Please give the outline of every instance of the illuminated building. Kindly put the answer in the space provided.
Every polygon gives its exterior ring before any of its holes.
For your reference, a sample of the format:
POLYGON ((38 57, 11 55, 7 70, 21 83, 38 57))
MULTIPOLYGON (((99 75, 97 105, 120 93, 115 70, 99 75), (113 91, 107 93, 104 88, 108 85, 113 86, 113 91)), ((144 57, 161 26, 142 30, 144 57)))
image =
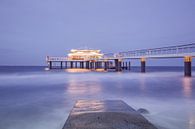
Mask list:
POLYGON ((103 54, 100 53, 100 50, 85 49, 72 49, 68 55, 68 59, 71 60, 94 60, 101 59, 103 55, 103 54))

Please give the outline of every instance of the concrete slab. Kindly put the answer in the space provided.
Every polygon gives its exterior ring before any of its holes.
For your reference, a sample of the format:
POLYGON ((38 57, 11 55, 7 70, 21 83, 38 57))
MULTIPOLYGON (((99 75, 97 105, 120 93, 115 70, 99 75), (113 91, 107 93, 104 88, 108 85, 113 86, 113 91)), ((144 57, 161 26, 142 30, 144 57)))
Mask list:
POLYGON ((153 125, 145 118, 135 110, 128 105, 124 102, 120 100, 107 100, 103 101, 99 100, 78 100, 72 110, 63 128, 64 129, 158 129, 153 125))

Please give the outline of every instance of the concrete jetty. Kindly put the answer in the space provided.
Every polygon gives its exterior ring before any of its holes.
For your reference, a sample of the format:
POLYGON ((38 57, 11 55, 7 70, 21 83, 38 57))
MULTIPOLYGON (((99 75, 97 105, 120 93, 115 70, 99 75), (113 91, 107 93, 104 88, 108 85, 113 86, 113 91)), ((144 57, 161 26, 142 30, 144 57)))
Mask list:
POLYGON ((105 100, 103 101, 99 100, 78 100, 75 104, 71 112, 70 113, 68 118, 63 128, 64 129, 158 129, 153 125, 145 118, 135 110, 124 102, 120 100, 105 100))

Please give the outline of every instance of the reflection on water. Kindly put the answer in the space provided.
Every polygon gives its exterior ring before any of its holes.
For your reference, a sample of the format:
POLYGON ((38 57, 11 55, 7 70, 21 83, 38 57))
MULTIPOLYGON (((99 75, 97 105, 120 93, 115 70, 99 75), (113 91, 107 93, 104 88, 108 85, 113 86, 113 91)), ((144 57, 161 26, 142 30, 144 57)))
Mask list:
POLYGON ((191 97, 192 89, 192 78, 190 77, 184 77, 182 78, 183 86, 183 93, 185 97, 190 98, 191 97))
POLYGON ((103 69, 99 68, 100 69, 95 69, 95 71, 100 72, 107 72, 103 69))
POLYGON ((86 72, 90 72, 92 70, 86 69, 81 69, 77 68, 79 69, 65 69, 65 71, 69 73, 73 73, 86 72))
POLYGON ((97 79, 94 79, 92 83, 91 81, 82 82, 81 78, 73 76, 69 76, 67 84, 69 84, 66 87, 66 92, 71 96, 75 96, 90 95, 88 94, 93 95, 95 95, 101 92, 101 85, 100 87, 99 83, 97 79))
MULTIPOLYGON (((135 109, 144 108, 151 112, 145 116, 158 127, 162 127, 168 129, 195 129, 195 77, 187 78, 183 77, 183 71, 181 70, 158 72, 150 72, 143 74, 136 72, 96 72, 83 69, 69 69, 61 71, 53 70, 54 71, 49 71, 33 68, 32 72, 30 70, 19 72, 21 68, 15 70, 15 72, 10 72, 6 73, 7 67, 0 76, 0 129, 62 129, 64 123, 76 100, 80 99, 95 100, 95 99, 102 100, 111 100, 115 99, 124 101, 135 109)), ((97 105, 97 108, 101 109, 102 108, 97 105)))
POLYGON ((73 73, 79 73, 83 72, 81 73, 94 71, 99 72, 108 72, 106 71, 105 70, 100 68, 98 69, 83 69, 79 68, 75 68, 73 69, 65 69, 66 72, 73 73))
POLYGON ((189 127, 189 129, 194 129, 195 127, 195 115, 194 114, 190 114, 189 127))

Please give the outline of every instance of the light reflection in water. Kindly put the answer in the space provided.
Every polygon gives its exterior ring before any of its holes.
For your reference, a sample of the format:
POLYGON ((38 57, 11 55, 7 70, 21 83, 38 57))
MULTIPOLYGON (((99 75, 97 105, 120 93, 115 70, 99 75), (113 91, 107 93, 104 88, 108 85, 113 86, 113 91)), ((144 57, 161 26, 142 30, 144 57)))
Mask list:
POLYGON ((100 69, 96 69, 95 71, 100 72, 107 72, 103 69, 99 68, 100 69))
POLYGON ((189 121, 189 129, 194 129, 195 127, 195 118, 194 114, 190 114, 189 121))
MULTIPOLYGON (((102 90, 100 85, 99 84, 97 79, 93 78, 92 79, 94 80, 90 80, 90 79, 91 78, 86 78, 86 80, 89 80, 88 82, 84 81, 84 83, 82 79, 80 80, 79 76, 75 77, 74 75, 74 77, 70 76, 68 80, 67 93, 71 95, 72 96, 82 96, 91 95, 95 95, 102 92, 100 91, 102 90), (89 84, 86 84, 87 83, 89 84)), ((83 76, 82 74, 81 76, 83 76)))
POLYGON ((183 77, 185 78, 182 78, 183 86, 183 93, 185 97, 190 98, 192 93, 192 78, 187 77, 183 77))
POLYGON ((90 72, 90 70, 88 69, 65 69, 65 71, 69 73, 73 73, 86 72, 90 72))
POLYGON ((65 69, 66 72, 71 73, 82 73, 94 71, 99 72, 107 72, 105 70, 100 68, 98 69, 84 69, 78 68, 74 68, 72 69, 65 69))
MULTIPOLYGON (((0 79, 2 83, 0 86, 0 98, 1 102, 0 119, 0 129, 19 129, 23 128, 34 129, 61 129, 75 101, 79 99, 96 99, 100 100, 109 99, 121 99, 136 109, 143 108, 147 109, 150 113, 146 115, 151 122, 160 126, 167 127, 167 129, 195 129, 195 100, 194 91, 195 77, 187 78, 183 78, 183 72, 158 72, 143 74, 130 72, 132 73, 110 72, 105 73, 95 72, 87 72, 90 70, 84 69, 67 69, 70 73, 53 71, 47 72, 27 73, 5 74, 6 75, 1 74, 0 79), (4 123, 8 123, 5 126, 4 123)), ((95 110, 102 109, 101 105, 95 105, 95 110)))

